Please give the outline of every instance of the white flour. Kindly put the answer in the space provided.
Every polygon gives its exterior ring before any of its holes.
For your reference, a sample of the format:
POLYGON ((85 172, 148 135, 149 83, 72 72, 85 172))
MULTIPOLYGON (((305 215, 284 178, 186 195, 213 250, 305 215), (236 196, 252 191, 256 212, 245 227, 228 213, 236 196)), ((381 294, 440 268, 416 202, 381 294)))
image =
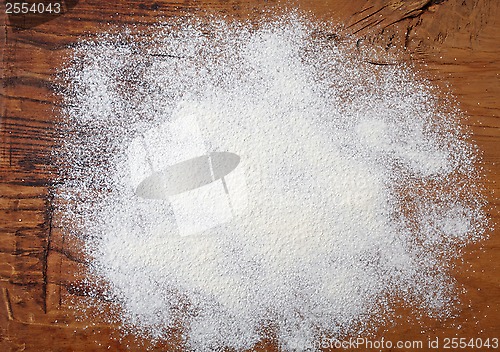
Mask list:
MULTIPOLYGON (((150 33, 103 35, 95 42, 80 42, 64 75, 67 85, 64 121, 69 130, 57 155, 68 165, 62 172, 61 210, 67 231, 86 239, 90 280, 102 280, 109 285, 108 298, 120 304, 124 329, 155 339, 166 339, 170 327, 183 323, 186 348, 203 351, 229 347, 241 350, 250 348, 265 336, 274 336, 284 350, 305 349, 325 333, 338 338, 373 328, 373 316, 382 313, 390 318, 392 300, 398 297, 434 316, 447 317, 456 299, 454 280, 447 273, 461 246, 484 237, 487 224, 481 190, 477 184, 476 153, 458 124, 458 111, 447 112, 441 108, 429 83, 417 79, 408 68, 400 66, 375 66, 355 57, 320 34, 325 27, 294 16, 275 23, 263 23, 258 30, 215 22, 209 26, 179 21, 179 27, 159 26, 150 33), (133 141, 165 123, 181 117, 196 117, 208 151, 236 153, 241 159, 249 195, 245 213, 200 234, 181 237, 168 201, 138 198, 130 171, 137 167, 129 147, 133 141)), ((160 137, 151 156, 160 161, 173 159, 172 151, 162 150, 160 137)))

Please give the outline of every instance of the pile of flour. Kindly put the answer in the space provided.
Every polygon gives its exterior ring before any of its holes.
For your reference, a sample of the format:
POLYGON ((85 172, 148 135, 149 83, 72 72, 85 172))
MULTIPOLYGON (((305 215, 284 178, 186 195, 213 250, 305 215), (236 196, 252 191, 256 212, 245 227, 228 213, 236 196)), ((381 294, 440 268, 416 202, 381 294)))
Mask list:
MULTIPOLYGON (((61 162, 61 185, 58 191, 62 224, 68 232, 85 240, 89 263, 88 282, 107 285, 106 297, 117 304, 124 329, 151 339, 167 339, 170 329, 181 326, 186 347, 194 350, 249 349, 264 337, 273 337, 284 350, 308 348, 324 334, 339 338, 373 329, 382 313, 390 319, 394 300, 400 299, 432 316, 447 317, 456 303, 456 286, 448 271, 462 246, 485 237, 487 222, 476 168, 478 152, 458 123, 460 115, 451 102, 437 101, 435 88, 402 65, 386 66, 374 65, 355 54, 350 46, 333 42, 324 25, 295 15, 275 21, 262 22, 257 29, 244 24, 213 21, 209 26, 185 20, 159 25, 147 33, 128 28, 79 43, 62 75, 65 80, 62 147, 54 152, 61 162), (130 145, 134 139, 165 123, 195 116, 208 150, 233 152, 241 158, 248 190, 248 205, 244 214, 200 234, 181 237, 167 199, 154 200, 137 197, 131 177, 130 145)), ((171 158, 158 148, 154 158, 171 158)))

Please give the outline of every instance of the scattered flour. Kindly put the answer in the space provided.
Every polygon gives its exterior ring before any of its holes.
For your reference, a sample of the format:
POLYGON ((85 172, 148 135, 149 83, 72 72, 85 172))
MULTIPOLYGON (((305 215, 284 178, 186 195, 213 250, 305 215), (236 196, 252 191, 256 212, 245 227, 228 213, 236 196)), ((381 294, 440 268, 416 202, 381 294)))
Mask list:
POLYGON ((166 339, 170 328, 183 324, 186 348, 194 350, 249 349, 264 337, 274 336, 283 350, 312 346, 324 333, 339 338, 373 328, 374 317, 382 313, 390 318, 392 302, 397 298, 424 309, 431 316, 448 316, 455 301, 456 287, 448 271, 461 246, 483 238, 487 224, 478 176, 476 152, 457 122, 458 111, 444 112, 429 83, 416 78, 408 67, 370 65, 324 35, 325 26, 297 16, 262 23, 258 28, 215 21, 209 26, 186 20, 162 25, 147 33, 130 30, 100 36, 98 40, 81 42, 74 48, 71 64, 62 72, 67 89, 63 93, 67 104, 62 115, 66 133, 56 155, 61 161, 61 185, 58 191, 62 222, 68 232, 85 240, 89 264, 89 280, 108 284, 107 298, 119 304, 124 329, 154 339, 166 339), (177 162, 176 155, 200 155, 188 142, 176 151, 165 147, 176 135, 160 129, 182 118, 196 120, 207 151, 236 153, 241 159, 248 195, 245 211, 231 220, 195 235, 181 237, 168 199, 147 199, 136 196, 137 179, 148 166, 139 162, 147 157, 167 165, 177 162), (141 138, 150 145, 149 156, 137 154, 131 146, 141 138))

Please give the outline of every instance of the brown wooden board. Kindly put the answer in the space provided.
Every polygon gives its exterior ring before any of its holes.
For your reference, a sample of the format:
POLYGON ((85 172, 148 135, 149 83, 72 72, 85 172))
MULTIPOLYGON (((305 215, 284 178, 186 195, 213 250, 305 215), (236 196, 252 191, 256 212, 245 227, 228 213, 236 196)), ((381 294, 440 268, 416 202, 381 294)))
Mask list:
MULTIPOLYGON (((146 342, 138 343, 133 336, 121 339, 116 325, 82 316, 71 306, 85 301, 74 284, 82 280, 82 261, 78 243, 68 244, 63 231, 53 226, 51 188, 55 172, 50 156, 52 148, 57 147, 58 130, 56 124, 60 99, 56 93, 55 72, 62 67, 70 45, 89 33, 100 33, 110 24, 136 24, 141 27, 169 17, 182 15, 204 17, 210 14, 222 14, 229 18, 258 20, 263 10, 289 9, 298 8, 324 20, 331 20, 333 35, 353 35, 358 41, 360 50, 372 47, 380 51, 379 60, 374 65, 390 64, 392 60, 412 62, 424 75, 446 91, 451 91, 468 118, 466 122, 472 129, 474 140, 482 151, 486 177, 484 181, 490 206, 489 215, 494 222, 499 222, 500 136, 500 2, 496 0, 384 0, 363 1, 343 0, 300 0, 284 3, 256 0, 160 0, 153 2, 130 0, 104 1, 83 0, 62 2, 64 13, 49 19, 29 18, 21 21, 5 14, 5 1, 0 4, 0 305, 0 351, 100 351, 143 350, 149 347, 155 350, 183 350, 174 331, 170 341, 152 346, 146 342)), ((402 307, 397 308, 398 318, 393 325, 382 328, 372 340, 427 340, 437 338, 500 338, 500 224, 488 240, 465 248, 463 262, 457 262, 453 274, 467 292, 462 295, 458 315, 452 322, 415 317, 402 307)), ((263 341, 255 350, 278 350, 271 342, 263 341)))

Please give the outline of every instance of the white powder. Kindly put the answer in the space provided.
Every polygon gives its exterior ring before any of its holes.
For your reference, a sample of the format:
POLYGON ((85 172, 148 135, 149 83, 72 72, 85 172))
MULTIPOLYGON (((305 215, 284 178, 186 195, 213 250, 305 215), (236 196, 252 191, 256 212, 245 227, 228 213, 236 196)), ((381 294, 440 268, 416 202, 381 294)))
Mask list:
POLYGON ((449 316, 456 294, 454 280, 447 273, 460 247, 483 237, 487 224, 478 176, 476 152, 457 123, 458 110, 441 108, 429 83, 418 79, 404 66, 374 66, 351 54, 349 44, 338 45, 321 35, 326 27, 294 15, 275 22, 262 23, 256 31, 242 24, 229 24, 215 21, 209 26, 181 20, 171 26, 164 24, 147 33, 104 34, 96 42, 80 42, 64 75, 68 88, 64 95, 68 105, 63 115, 68 131, 58 157, 63 160, 60 210, 69 232, 86 239, 90 279, 109 284, 108 298, 118 303, 124 328, 152 339, 167 339, 169 328, 183 324, 186 348, 194 350, 249 349, 263 337, 275 336, 282 349, 305 349, 325 334, 339 338, 376 328, 375 315, 390 316, 392 300, 398 297, 434 316, 449 316), (174 150, 166 147, 176 137, 161 129, 182 118, 195 119, 207 151, 236 153, 240 158, 249 198, 243 213, 198 234, 181 237, 169 199, 145 199, 134 194, 139 180, 147 176, 145 159, 152 158, 157 169, 176 163, 179 155, 199 155, 199 142, 174 150), (143 138, 150 149, 133 148, 143 138))

